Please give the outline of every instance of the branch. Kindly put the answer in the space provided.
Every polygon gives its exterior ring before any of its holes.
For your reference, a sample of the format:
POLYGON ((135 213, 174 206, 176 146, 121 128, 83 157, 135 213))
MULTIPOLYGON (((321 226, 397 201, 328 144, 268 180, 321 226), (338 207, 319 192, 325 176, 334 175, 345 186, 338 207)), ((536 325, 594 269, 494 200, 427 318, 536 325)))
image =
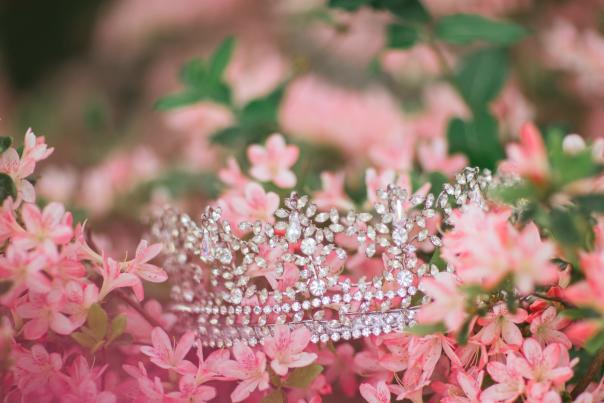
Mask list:
POLYGON ((598 376, 602 366, 604 363, 604 348, 601 348, 590 364, 585 374, 581 378, 572 391, 571 395, 573 399, 577 398, 589 385, 598 376))
POLYGON ((141 307, 139 303, 134 301, 130 298, 121 290, 117 289, 118 290, 114 290, 112 294, 127 304, 131 307, 145 319, 151 326, 156 327, 161 327, 161 324, 158 322, 151 316, 141 307))

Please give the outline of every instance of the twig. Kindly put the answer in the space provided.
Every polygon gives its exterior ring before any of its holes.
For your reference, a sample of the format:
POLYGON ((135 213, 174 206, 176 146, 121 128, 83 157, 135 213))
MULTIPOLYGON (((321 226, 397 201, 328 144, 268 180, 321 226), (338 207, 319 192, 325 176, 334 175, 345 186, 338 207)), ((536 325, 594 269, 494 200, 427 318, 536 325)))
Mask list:
POLYGON ((143 309, 140 304, 134 301, 126 295, 123 291, 118 289, 119 290, 114 290, 113 294, 126 303, 142 316, 148 323, 154 327, 161 327, 161 324, 158 322, 143 309))
POLYGON ((598 351, 598 352, 589 366, 586 373, 583 375, 572 391, 571 395, 573 399, 577 398, 589 385, 599 374, 600 369, 604 363, 604 347, 598 351))

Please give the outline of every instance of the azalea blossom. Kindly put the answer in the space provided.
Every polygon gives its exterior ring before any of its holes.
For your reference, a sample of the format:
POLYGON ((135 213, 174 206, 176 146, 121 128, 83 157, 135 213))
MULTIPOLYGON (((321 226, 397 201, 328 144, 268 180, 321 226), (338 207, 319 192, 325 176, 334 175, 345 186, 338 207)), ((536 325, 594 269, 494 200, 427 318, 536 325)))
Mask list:
POLYGON ((443 321, 450 331, 456 331, 461 327, 466 317, 465 309, 466 305, 466 298, 464 294, 460 289, 458 285, 459 281, 453 274, 446 272, 439 272, 432 278, 426 278, 421 281, 419 288, 428 296, 432 298, 432 302, 423 306, 418 313, 418 321, 422 323, 433 323, 443 321))
POLYGON ((171 342, 169 337, 163 329, 156 327, 151 334, 152 346, 141 346, 141 352, 150 357, 151 361, 160 368, 171 369, 181 373, 188 373, 194 370, 194 365, 189 361, 184 359, 193 345, 195 336, 193 332, 188 332, 182 335, 179 340, 175 345, 171 342))
POLYGON ((25 337, 30 340, 38 339, 47 333, 49 329, 59 334, 65 335, 69 334, 74 330, 75 326, 65 313, 62 312, 64 305, 64 295, 61 289, 54 288, 46 294, 42 294, 30 292, 26 301, 17 304, 16 312, 21 317, 25 319, 29 319, 25 324, 23 329, 25 337))
POLYGON ((255 352, 249 347, 243 343, 238 342, 233 345, 232 352, 235 360, 224 361, 220 366, 220 371, 224 376, 240 380, 240 382, 232 393, 231 398, 233 402, 238 402, 247 398, 251 393, 257 389, 262 391, 268 389, 269 385, 269 375, 266 371, 266 356, 260 351, 255 352))
POLYGON ((485 344, 490 345, 501 337, 506 344, 521 346, 523 341, 522 333, 518 327, 518 324, 525 322, 528 316, 527 311, 519 307, 514 314, 510 313, 504 303, 499 303, 493 307, 492 311, 485 316, 478 319, 478 324, 483 327, 476 335, 477 340, 485 344))
POLYGON ((103 259, 102 265, 97 268, 102 276, 103 280, 102 286, 99 295, 99 299, 101 300, 113 290, 124 287, 131 287, 137 299, 142 300, 144 295, 142 294, 144 293, 140 279, 136 275, 127 272, 123 272, 120 263, 106 256, 103 259))
POLYGON ((361 384, 359 390, 362 396, 367 402, 372 403, 390 403, 391 399, 390 397, 391 393, 388 387, 385 382, 381 381, 376 386, 366 383, 361 384))
POLYGON ((158 243, 150 245, 145 240, 141 240, 137 247, 135 257, 130 261, 128 263, 126 271, 135 274, 145 280, 156 283, 163 282, 167 279, 167 275, 164 270, 147 262, 151 260, 157 256, 161 251, 162 245, 158 243))
POLYGON ((506 358, 505 363, 495 361, 491 362, 487 365, 487 371, 491 377, 496 383, 488 387, 480 395, 481 399, 488 401, 507 401, 512 402, 525 392, 526 384, 524 379, 516 367, 516 361, 513 355, 509 354, 506 358))
POLYGON ((63 245, 70 241, 73 235, 72 222, 72 217, 70 213, 66 213, 63 206, 58 203, 50 203, 41 211, 36 205, 27 203, 22 207, 21 217, 25 226, 25 231, 19 231, 15 237, 15 244, 24 248, 32 248, 37 247, 46 251, 54 251, 57 245, 63 245))
POLYGON ((549 177, 549 164, 544 143, 538 128, 533 123, 525 123, 520 130, 520 144, 509 144, 506 148, 508 159, 502 162, 499 168, 504 172, 516 174, 525 177, 538 184, 542 183, 549 177))
POLYGON ((279 375, 285 375, 289 368, 297 368, 306 366, 312 363, 318 356, 314 353, 303 352, 309 342, 311 337, 311 333, 307 328, 302 326, 290 332, 289 326, 277 326, 274 330, 274 335, 266 338, 264 342, 264 351, 271 360, 271 368, 279 375))
POLYGON ((345 184, 345 175, 341 172, 339 173, 323 172, 320 174, 322 187, 320 191, 314 193, 313 199, 318 208, 324 210, 328 210, 332 208, 343 210, 353 209, 353 204, 349 197, 347 196, 344 188, 345 184))
POLYGON ((289 188, 295 186, 296 182, 295 174, 290 169, 297 161, 299 154, 299 150, 297 146, 291 145, 286 145, 284 138, 278 134, 274 134, 267 139, 265 148, 259 145, 253 145, 248 148, 247 155, 252 165, 250 169, 250 174, 255 178, 263 182, 272 181, 279 187, 284 188, 289 188))
POLYGON ((232 222, 237 223, 244 221, 254 222, 257 220, 270 222, 274 219, 273 214, 277 209, 279 205, 279 198, 277 194, 273 192, 265 192, 261 185, 255 182, 249 182, 243 189, 243 194, 233 193, 228 193, 222 197, 219 204, 225 207, 225 214, 229 217, 232 222))

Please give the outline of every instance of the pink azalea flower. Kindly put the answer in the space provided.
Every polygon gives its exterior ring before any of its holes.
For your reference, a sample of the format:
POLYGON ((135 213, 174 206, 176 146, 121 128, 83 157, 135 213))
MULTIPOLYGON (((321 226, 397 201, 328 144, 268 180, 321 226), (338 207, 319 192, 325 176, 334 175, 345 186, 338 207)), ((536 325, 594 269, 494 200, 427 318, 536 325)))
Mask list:
POLYGON ((24 319, 30 319, 23 328, 25 338, 29 340, 33 340, 41 338, 50 329, 59 334, 66 335, 71 333, 74 329, 74 325, 71 321, 65 314, 61 312, 64 306, 64 300, 63 291, 59 289, 52 289, 48 294, 42 294, 31 292, 29 293, 27 302, 17 304, 16 313, 24 319))
POLYGON ((568 353, 564 346, 558 343, 552 343, 543 349, 537 340, 529 338, 524 341, 522 348, 523 357, 519 357, 512 355, 512 361, 514 366, 519 373, 526 378, 534 382, 538 382, 551 383, 556 386, 562 386, 565 382, 571 378, 573 374, 572 367, 574 363, 569 362, 568 353))
POLYGON ((169 337, 163 329, 157 327, 152 330, 151 337, 153 346, 143 346, 139 349, 142 353, 150 357, 152 363, 161 368, 170 369, 182 374, 195 372, 195 366, 189 361, 185 360, 185 357, 193 345, 195 339, 195 335, 192 331, 183 334, 176 345, 171 342, 169 337))
POLYGON ((83 356, 78 356, 68 370, 66 377, 69 389, 65 395, 61 396, 61 400, 70 403, 113 403, 117 401, 116 395, 109 391, 101 391, 101 384, 100 379, 107 366, 106 365, 98 369, 89 367, 87 360, 83 356))
POLYGON ((481 391, 481 387, 484 377, 484 371, 480 371, 475 377, 461 370, 453 373, 451 376, 454 380, 455 384, 445 384, 438 381, 431 384, 432 388, 442 395, 441 401, 444 403, 476 403, 480 402, 479 397, 481 391))
POLYGON ((590 253, 582 253, 580 257, 580 266, 585 276, 585 280, 573 284, 564 290, 564 294, 566 298, 575 305, 586 306, 590 307, 600 312, 604 313, 604 248, 598 248, 590 253))
POLYGON ((515 248, 511 248, 510 252, 514 276, 515 284, 519 291, 524 294, 532 292, 535 284, 546 285, 551 285, 555 284, 558 278, 558 268, 551 261, 555 255, 555 245, 549 240, 543 241, 540 236, 538 227, 532 222, 524 227, 520 233, 517 233, 515 244, 515 248))
POLYGON ((129 392, 133 395, 135 403, 144 403, 148 402, 159 403, 163 403, 166 397, 162 382, 159 377, 155 377, 153 380, 149 378, 147 371, 142 362, 138 361, 138 366, 126 365, 128 364, 122 366, 125 372, 136 380, 138 388, 138 390, 129 392))
POLYGON ((321 177, 322 189, 319 191, 314 193, 313 198, 314 203, 322 210, 327 210, 334 208, 342 210, 348 210, 353 209, 354 205, 350 199, 346 194, 344 189, 345 183, 345 174, 342 172, 338 173, 322 172, 320 176, 321 177))
POLYGON ((45 136, 36 136, 30 127, 25 134, 24 144, 22 156, 25 159, 30 159, 36 162, 38 162, 47 158, 51 155, 55 148, 49 148, 45 142, 45 136))
POLYGON ((354 356, 355 352, 353 346, 347 343, 341 343, 336 348, 334 353, 328 349, 324 349, 319 352, 318 363, 327 367, 324 374, 328 382, 332 383, 337 379, 341 389, 346 396, 353 397, 357 389, 357 384, 355 372, 354 356))
POLYGON ((380 381, 374 386, 368 383, 364 383, 360 385, 359 390, 362 396, 367 402, 372 403, 390 403, 391 399, 390 397, 391 393, 388 387, 384 381, 380 381))
POLYGON ((14 242, 17 245, 24 248, 31 248, 38 247, 44 250, 51 251, 56 249, 56 245, 62 245, 67 243, 71 240, 73 235, 72 222, 72 217, 70 213, 66 213, 64 207, 59 203, 51 203, 44 207, 42 211, 34 204, 28 204, 23 205, 21 216, 25 226, 25 231, 16 234, 14 242))
POLYGON ((431 303, 422 306, 417 316, 419 323, 435 323, 443 320, 449 331, 456 331, 461 327, 467 315, 465 312, 466 299, 465 294, 459 289, 458 280, 453 274, 446 272, 440 272, 432 278, 424 278, 421 282, 419 288, 425 294, 433 299, 431 303))
POLYGON ((414 403, 422 403, 423 389, 431 383, 425 378, 425 374, 419 366, 413 366, 405 371, 402 381, 398 384, 388 385, 390 392, 396 395, 396 400, 409 400, 414 403))
POLYGON ((530 323, 530 329, 534 338, 544 345, 552 343, 557 343, 561 344, 567 349, 571 348, 572 344, 568 337, 560 330, 566 327, 571 322, 570 319, 558 314, 555 307, 549 306, 538 316, 534 317, 530 323))
POLYGON ((501 401, 512 402, 525 392, 525 382, 521 374, 515 366, 516 362, 513 358, 512 354, 508 354, 505 363, 494 361, 490 362, 487 366, 487 370, 491 377, 496 383, 486 389, 480 394, 480 398, 484 401, 501 401))
POLYGON ((489 345, 502 338, 505 343, 516 346, 521 346, 523 341, 522 333, 516 324, 526 321, 528 314, 524 309, 520 308, 513 314, 510 313, 504 303, 499 303, 493 307, 491 311, 484 317, 479 318, 477 323, 483 327, 476 335, 476 339, 485 344, 489 345))
POLYGON ((367 200, 371 203, 377 202, 377 191, 380 189, 385 190, 389 184, 395 184, 396 178, 396 172, 392 170, 384 170, 379 172, 372 168, 366 169, 365 180, 367 191, 367 200))
POLYGON ((243 189, 247 183, 251 181, 244 175, 243 175, 237 161, 234 157, 229 157, 227 160, 227 167, 220 170, 218 174, 221 181, 232 188, 237 189, 243 189))
POLYGON ((441 172, 448 176, 452 176, 461 171, 468 163, 467 159, 463 154, 448 155, 448 146, 446 141, 443 137, 439 137, 428 142, 424 142, 418 146, 418 160, 423 169, 428 172, 441 172))
POLYGON ((197 384, 201 384, 212 380, 223 379, 221 367, 223 363, 229 360, 229 350, 220 349, 212 352, 208 357, 204 359, 202 346, 199 340, 197 342, 197 356, 199 361, 195 377, 197 384))
POLYGON ((162 244, 156 243, 149 246, 146 240, 141 240, 137 247, 134 259, 128 263, 126 271, 130 273, 133 273, 145 280, 156 283, 167 281, 167 273, 162 269, 154 265, 147 263, 157 256, 161 252, 162 244))
POLYGON ((526 400, 524 400, 528 403, 563 403, 559 392, 555 390, 551 390, 551 385, 543 383, 530 383, 527 385, 526 400))
POLYGON ((204 403, 216 398, 216 390, 214 387, 198 384, 194 376, 190 375, 184 375, 179 382, 179 391, 169 392, 167 396, 178 401, 182 401, 196 403, 204 403))
POLYGON ((451 362, 453 366, 461 367, 461 362, 453 349, 454 341, 449 337, 442 334, 436 334, 420 337, 412 337, 408 347, 410 368, 406 371, 403 381, 407 385, 409 390, 416 391, 421 385, 430 380, 443 353, 451 362))
POLYGON ((135 296, 139 301, 143 299, 144 293, 141 281, 136 275, 126 272, 122 272, 120 263, 104 255, 102 265, 96 268, 100 271, 103 278, 103 281, 101 289, 99 293, 99 300, 103 300, 110 292, 116 289, 126 287, 132 287, 135 296))
POLYGON ((70 314, 70 318, 75 328, 82 326, 86 321, 90 306, 99 301, 99 291, 96 285, 91 283, 82 283, 74 281, 70 281, 65 287, 65 294, 66 300, 64 310, 65 312, 70 314))
POLYGON ((369 148, 369 155, 372 162, 376 166, 384 170, 392 170, 405 172, 409 171, 413 164, 414 144, 415 140, 411 133, 398 133, 398 135, 378 141, 369 148))
POLYGON ((50 280, 42 272, 46 264, 46 259, 44 255, 36 252, 28 252, 12 244, 7 249, 0 257, 0 279, 7 280, 12 282, 11 294, 17 296, 26 288, 39 293, 44 293, 50 291, 51 285, 50 280))
POLYGON ((250 173, 253 177, 263 182, 270 181, 274 182, 278 187, 285 188, 290 188, 296 185, 296 178, 294 174, 290 169, 297 161, 299 154, 299 150, 297 146, 291 145, 286 145, 284 138, 279 134, 273 134, 266 142, 266 148, 259 145, 252 145, 248 147, 247 154, 251 164, 250 173))
POLYGON ((288 326, 277 326, 274 331, 274 336, 267 337, 264 342, 264 351, 271 360, 271 368, 279 375, 285 376, 289 368, 295 368, 304 367, 312 363, 318 356, 313 353, 303 352, 310 340, 311 336, 310 331, 305 327, 300 327, 291 332, 288 326))
POLYGON ((55 352, 49 353, 43 345, 35 343, 29 351, 21 348, 17 349, 14 354, 16 367, 19 375, 16 380, 19 387, 24 397, 41 393, 48 393, 51 395, 59 395, 66 389, 65 380, 61 372, 63 365, 63 358, 60 354, 55 352))
POLYGON ((502 172, 516 174, 524 177, 538 184, 546 180, 549 175, 549 164, 547 156, 547 152, 540 133, 537 127, 531 123, 527 123, 522 126, 520 133, 520 144, 509 144, 506 148, 508 159, 502 162, 499 167, 502 172))
POLYGON ((531 292, 536 284, 546 285, 554 283, 558 278, 559 269, 550 261, 554 256, 555 249, 551 241, 541 241, 538 229, 534 223, 529 223, 519 232, 508 220, 510 211, 492 211, 486 212, 478 206, 471 205, 463 211, 456 211, 450 220, 454 227, 443 236, 442 254, 444 259, 455 267, 457 275, 467 284, 479 284, 488 289, 495 287, 506 275, 513 273, 516 287, 524 294, 531 292))
POLYGON ((17 190, 17 204, 22 200, 28 203, 31 203, 35 202, 35 190, 33 186, 26 178, 30 176, 34 171, 36 165, 35 160, 30 158, 20 157, 15 148, 10 147, 0 155, 0 171, 10 176, 14 183, 17 190))
POLYGON ((235 360, 230 360, 223 362, 220 366, 220 370, 223 375, 230 378, 236 379, 241 381, 232 393, 231 398, 233 402, 238 402, 247 398, 251 393, 257 389, 261 391, 269 388, 269 375, 266 371, 266 356, 260 351, 255 352, 244 343, 238 342, 233 345, 232 351, 235 360))
POLYGON ((242 221, 248 221, 253 222, 257 220, 271 222, 274 220, 273 214, 277 209, 279 205, 279 197, 276 193, 270 192, 265 192, 260 184, 253 182, 249 182, 244 188, 242 195, 234 194, 228 194, 222 197, 222 201, 227 205, 227 211, 230 211, 234 222, 238 223, 242 221))

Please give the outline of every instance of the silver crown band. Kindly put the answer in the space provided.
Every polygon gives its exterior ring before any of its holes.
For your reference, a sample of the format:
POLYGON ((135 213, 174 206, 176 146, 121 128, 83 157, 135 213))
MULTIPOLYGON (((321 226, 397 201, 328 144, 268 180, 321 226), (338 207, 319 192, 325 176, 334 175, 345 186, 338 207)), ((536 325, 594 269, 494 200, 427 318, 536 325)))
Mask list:
POLYGON ((435 274, 439 269, 433 264, 419 262, 418 251, 441 247, 441 237, 437 230, 430 231, 429 221, 434 219, 446 223, 454 208, 473 203, 485 207, 484 191, 492 181, 491 172, 466 167, 453 184, 445 184, 439 194, 409 194, 399 186, 389 185, 387 189, 378 191, 372 212, 340 212, 335 209, 321 212, 307 197, 292 193, 275 213, 273 222, 241 222, 236 231, 223 219, 219 208, 207 206, 198 225, 187 215, 168 207, 155 212, 150 236, 164 244, 165 268, 169 271, 172 282, 173 311, 179 315, 179 326, 184 329, 197 328, 204 344, 211 347, 231 346, 237 339, 252 345, 262 343, 276 325, 305 326, 312 332, 312 342, 336 341, 402 331, 415 324, 415 312, 426 300, 417 289, 420 278, 435 274), (369 280, 364 277, 353 283, 344 273, 351 257, 358 254, 381 258, 383 269, 380 274, 369 280), (299 275, 291 285, 284 285, 284 274, 293 267, 299 275), (355 247, 335 239, 340 236, 354 240, 355 247))

